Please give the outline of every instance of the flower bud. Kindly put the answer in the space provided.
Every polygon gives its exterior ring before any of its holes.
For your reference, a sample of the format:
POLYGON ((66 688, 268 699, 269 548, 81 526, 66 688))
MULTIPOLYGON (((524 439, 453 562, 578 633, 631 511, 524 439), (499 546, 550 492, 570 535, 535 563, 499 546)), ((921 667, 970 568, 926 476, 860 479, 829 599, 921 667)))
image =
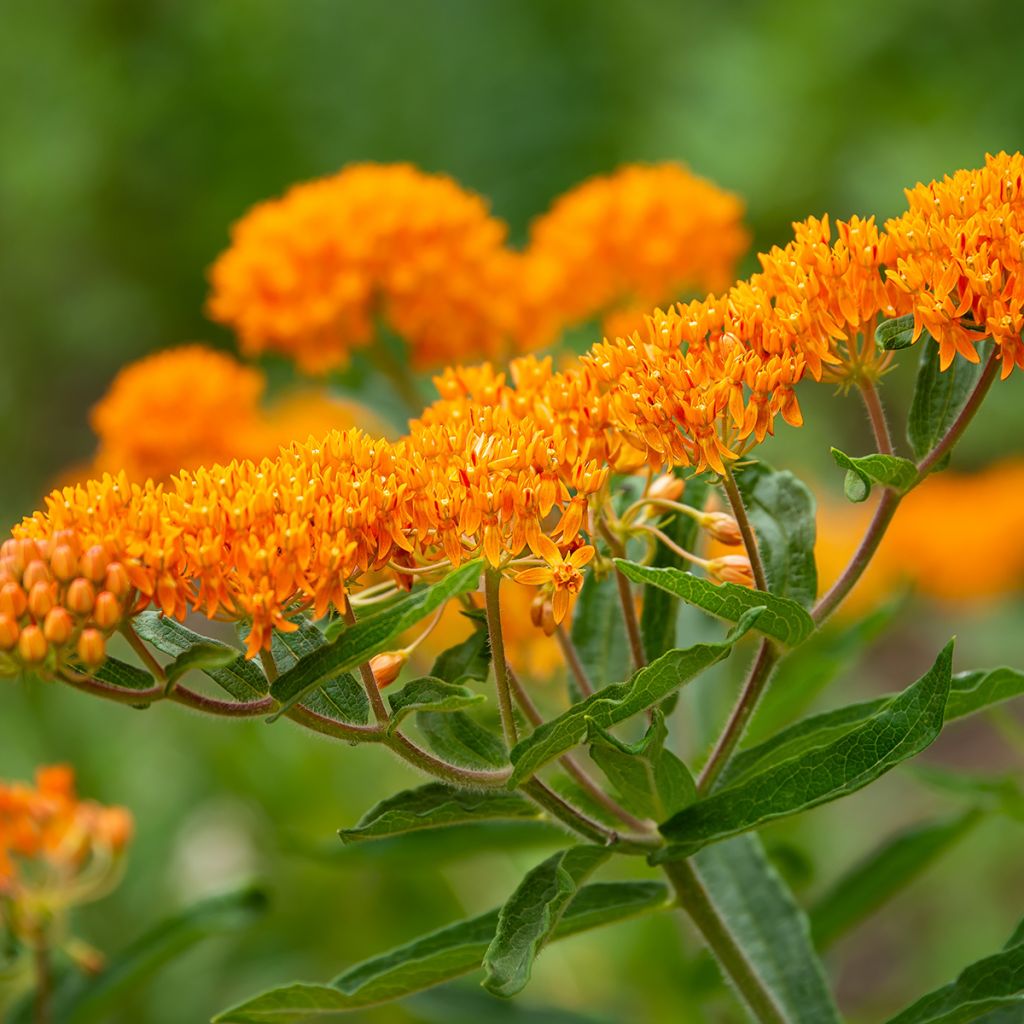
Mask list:
POLYGON ((46 563, 41 560, 37 559, 29 563, 25 569, 22 580, 22 586, 27 591, 31 591, 37 583, 47 583, 50 579, 50 574, 46 563))
POLYGON ((0 613, 0 650, 7 651, 11 650, 16 646, 18 639, 20 630, 17 622, 14 618, 6 614, 0 613))
POLYGON ((648 490, 647 496, 653 498, 672 501, 678 501, 685 489, 685 480, 670 474, 664 474, 653 481, 648 490))
POLYGON ((32 624, 23 629, 18 639, 18 655, 25 664, 36 664, 41 662, 45 659, 48 649, 48 645, 42 629, 36 625, 32 624))
POLYGON ((54 605, 53 586, 48 582, 41 580, 32 585, 28 598, 28 608, 34 618, 39 622, 43 620, 54 605))
POLYGON ((93 614, 96 625, 105 630, 110 630, 117 624, 121 617, 121 609, 120 604, 114 594, 108 591, 103 591, 97 596, 93 614))
POLYGON ((72 548, 66 544, 55 547, 50 562, 52 570, 57 579, 62 582, 67 582, 75 577, 78 572, 78 560, 72 548))
POLYGON ((548 599, 542 592, 538 592, 532 600, 530 608, 530 615, 532 624, 537 628, 542 628, 543 624, 544 605, 548 599))
POLYGON ((93 582, 98 583, 104 580, 109 562, 108 558, 104 549, 101 545, 94 545, 85 552, 81 559, 81 572, 93 582))
POLYGON ((101 809, 94 826, 94 833, 97 839, 107 845, 115 852, 122 850, 128 843, 132 837, 133 831, 133 820, 131 814, 122 807, 106 807, 101 809))
POLYGON ((391 651, 379 654, 372 658, 369 663, 378 687, 382 689, 395 681, 408 659, 408 654, 404 651, 391 651))
POLYGON ((19 584, 13 582, 9 582, 0 587, 0 613, 6 614, 15 619, 19 618, 25 613, 27 606, 27 596, 19 584))
POLYGON ((79 577, 70 584, 65 601, 66 607, 76 615, 88 615, 93 609, 95 602, 95 591, 93 585, 86 579, 79 577))
POLYGON ((105 579, 105 589, 119 598, 124 597, 131 585, 128 573, 124 566, 118 562, 111 562, 107 568, 105 579))
POLYGON ((77 644, 77 654, 84 665, 91 668, 95 668, 102 664, 105 658, 105 641, 102 633, 96 629, 89 628, 82 631, 77 644))
POLYGON ((707 565, 707 571, 712 578, 720 582, 727 582, 750 587, 754 587, 754 580, 751 565, 746 555, 736 555, 723 556, 709 561, 707 565))
POLYGON ((44 636, 52 644, 59 647, 67 643, 71 636, 74 627, 73 620, 65 608, 57 606, 50 609, 46 616, 43 627, 44 636))
POLYGON ((744 542, 738 523, 732 515, 722 512, 705 513, 700 521, 703 528, 718 542, 728 546, 739 546, 744 542))

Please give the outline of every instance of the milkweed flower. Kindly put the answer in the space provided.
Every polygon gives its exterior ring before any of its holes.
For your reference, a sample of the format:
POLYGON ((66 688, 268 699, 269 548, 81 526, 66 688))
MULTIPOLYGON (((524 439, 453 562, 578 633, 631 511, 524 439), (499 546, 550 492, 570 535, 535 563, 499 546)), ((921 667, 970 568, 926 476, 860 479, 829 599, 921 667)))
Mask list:
POLYGON ((231 247, 219 257, 210 271, 211 291, 208 307, 211 318, 234 328, 244 354, 275 352, 294 358, 305 372, 319 373, 345 364, 352 350, 375 340, 377 318, 408 344, 414 365, 425 367, 465 358, 502 356, 521 341, 522 311, 516 300, 518 259, 505 245, 506 225, 489 214, 484 201, 445 176, 426 174, 409 165, 353 164, 335 175, 293 187, 282 198, 259 203, 233 227, 231 247))
POLYGON ((516 574, 516 581, 522 584, 550 589, 554 621, 556 625, 562 622, 568 611, 571 599, 579 593, 583 585, 583 575, 580 570, 592 560, 596 552, 592 545, 583 545, 564 554, 549 538, 539 535, 531 546, 537 555, 544 560, 547 565, 525 569, 516 574))

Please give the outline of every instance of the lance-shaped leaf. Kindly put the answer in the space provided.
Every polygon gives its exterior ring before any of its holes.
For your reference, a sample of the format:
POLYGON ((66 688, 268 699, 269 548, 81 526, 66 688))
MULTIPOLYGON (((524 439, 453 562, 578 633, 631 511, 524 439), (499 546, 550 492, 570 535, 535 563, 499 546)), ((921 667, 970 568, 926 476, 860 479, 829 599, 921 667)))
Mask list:
MULTIPOLYGON (((922 340, 918 373, 907 425, 907 436, 916 459, 924 458, 945 434, 955 421, 980 378, 991 347, 990 343, 979 344, 976 349, 979 357, 979 363, 971 363, 958 354, 945 371, 940 369, 938 345, 929 337, 922 340)), ((936 468, 943 468, 948 461, 948 456, 936 468)))
POLYGON ((1003 776, 986 776, 948 770, 926 764, 916 764, 909 767, 909 773, 919 782, 947 794, 967 799, 973 806, 1004 815, 1024 824, 1024 789, 1016 773, 1003 776))
MULTIPOLYGON (((811 748, 836 739, 876 714, 900 695, 894 695, 857 703, 815 715, 796 723, 760 744, 739 752, 726 766, 719 778, 717 789, 733 786, 753 772, 764 770, 768 765, 781 762, 811 748)), ((990 670, 978 670, 958 673, 952 677, 945 713, 947 723, 1024 693, 1024 674, 1009 668, 1001 667, 990 670)))
MULTIPOLYGON (((124 1008, 126 997, 145 983, 163 967, 208 937, 247 928, 267 908, 266 894, 258 887, 249 887, 204 899, 162 922, 113 957, 99 974, 84 976, 78 972, 62 975, 56 984, 51 1009, 53 1020, 69 1024, 103 1024, 115 1018, 124 1008)), ((11 1024, 25 1024, 35 1019, 27 1005, 23 1011, 9 1018, 11 1024)))
POLYGON ((155 678, 148 672, 135 666, 112 657, 108 657, 98 669, 91 669, 85 670, 95 678, 114 686, 124 689, 142 691, 155 686, 155 678))
POLYGON ((429 830, 487 820, 539 819, 542 815, 540 808, 519 794, 504 790, 473 790, 452 787, 441 783, 431 783, 421 787, 400 792, 378 803, 363 816, 355 827, 338 831, 342 841, 348 843, 385 838, 416 831, 429 830))
POLYGON ((174 620, 152 611, 145 611, 134 618, 133 625, 139 636, 158 650, 176 658, 197 647, 215 646, 234 653, 234 659, 225 665, 202 669, 206 674, 238 701, 257 700, 268 693, 268 682, 260 668, 231 646, 201 635, 174 620))
POLYGON ((891 489, 901 494, 913 487, 918 477, 917 469, 914 463, 906 459, 894 455, 873 454, 852 458, 833 446, 831 453, 836 463, 847 471, 844 483, 844 494, 851 502, 858 503, 867 500, 873 485, 877 484, 891 489))
POLYGON ((181 654, 165 667, 166 676, 168 685, 172 685, 190 671, 196 670, 208 673, 214 670, 227 668, 233 664, 239 655, 232 647, 208 641, 204 643, 198 643, 181 654))
POLYGON ((913 344, 914 326, 914 317, 912 313, 899 317, 888 319, 880 323, 875 332, 875 340, 878 346, 887 351, 895 351, 904 349, 913 344))
MULTIPOLYGON (((648 660, 654 660, 677 646, 678 597, 667 590, 648 585, 644 587, 641 618, 641 630, 644 647, 648 660)), ((677 515, 660 528, 681 549, 694 551, 698 542, 699 524, 688 515, 677 515)), ((685 477, 685 489, 683 499, 690 507, 704 509, 710 489, 703 475, 685 477)), ((666 545, 660 544, 655 547, 653 566, 658 567, 685 568, 683 558, 666 545)))
POLYGON ((755 623, 764 608, 754 608, 744 614, 726 637, 721 642, 705 643, 670 652, 635 673, 627 682, 614 684, 594 694, 538 728, 514 747, 510 755, 514 768, 509 785, 514 788, 544 765, 578 744, 586 734, 589 722, 606 729, 654 706, 709 666, 724 658, 736 643, 755 623))
POLYGON ((840 877, 812 908, 810 915, 812 933, 817 948, 823 950, 899 893, 939 857, 970 831, 983 816, 978 809, 973 808, 955 817, 915 826, 887 841, 840 877))
POLYGON ((500 912, 495 935, 484 956, 485 977, 483 986, 493 994, 509 998, 521 991, 529 981, 533 962, 543 946, 550 938, 570 901, 576 895, 585 879, 611 855, 609 849, 596 846, 580 845, 556 853, 528 872, 500 912))
MULTIPOLYGON (((630 673, 631 663, 621 603, 614 573, 599 578, 591 574, 577 599, 573 613, 571 637, 587 675, 597 690, 622 679, 630 673)), ((571 673, 569 681, 575 699, 582 696, 571 673)))
POLYGON ((1024 1020, 1024 921, 1022 921, 1004 949, 965 968, 955 981, 925 996, 889 1020, 886 1024, 967 1024, 991 1013, 999 1021, 1024 1020))
POLYGON ((736 623, 744 613, 755 607, 765 608, 756 622, 756 630, 793 647, 806 639, 814 629, 814 623, 807 611, 797 602, 769 593, 730 583, 716 584, 678 568, 656 568, 617 559, 616 564, 621 572, 633 581, 647 584, 669 592, 717 617, 736 623))
POLYGON ((472 632, 466 639, 441 653, 436 659, 430 673, 431 676, 453 683, 466 679, 482 681, 487 678, 491 657, 485 614, 481 612, 470 613, 463 611, 462 615, 474 624, 472 632))
POLYGON ((460 766, 472 768, 498 768, 507 764, 507 754, 504 742, 495 732, 490 731, 463 711, 448 712, 422 712, 417 715, 417 723, 431 750, 443 759, 460 766))
POLYGON ((689 855, 708 843, 756 828, 767 821, 792 815, 846 795, 867 785, 902 761, 924 750, 939 734, 951 680, 952 640, 943 650, 930 670, 909 688, 836 740, 815 746, 791 758, 752 773, 734 785, 720 789, 670 818, 660 829, 672 844, 654 856, 664 860, 689 855))
POLYGON ((784 882, 767 860, 757 836, 738 836, 718 845, 700 851, 692 860, 694 869, 739 954, 762 988, 780 1020, 790 1024, 838 1024, 840 1018, 827 987, 823 970, 811 943, 807 919, 784 882))
POLYGON ((392 733, 409 714, 419 711, 442 712, 452 712, 485 702, 485 697, 464 686, 431 677, 423 677, 411 681, 395 693, 389 696, 389 701, 392 711, 392 716, 388 724, 388 731, 392 733))
POLYGON ((663 713, 655 708, 652 722, 644 737, 636 744, 626 744, 592 720, 588 721, 590 749, 590 755, 616 789, 628 809, 642 816, 661 821, 693 802, 696 797, 694 780, 685 764, 674 754, 664 748, 668 733, 663 713))
POLYGON ((777 595, 788 598, 809 609, 817 599, 817 575, 814 557, 815 533, 815 500, 809 489, 789 471, 774 471, 767 464, 755 462, 735 471, 736 479, 757 539, 770 590, 777 595))
POLYGON ((304 657, 272 684, 271 693, 282 705, 274 719, 329 679, 351 670, 389 647, 396 636, 435 610, 448 600, 475 589, 479 583, 482 562, 474 561, 459 568, 434 585, 412 593, 383 612, 363 620, 343 632, 334 642, 321 647, 304 657))
MULTIPOLYGON (((452 925, 353 967, 327 985, 297 983, 274 989, 217 1015, 216 1024, 285 1024, 355 1010, 404 997, 466 974, 479 967, 497 929, 500 911, 496 910, 452 925)), ((557 939, 669 906, 667 887, 657 882, 595 883, 584 887, 571 901, 557 925, 551 939, 557 939)))

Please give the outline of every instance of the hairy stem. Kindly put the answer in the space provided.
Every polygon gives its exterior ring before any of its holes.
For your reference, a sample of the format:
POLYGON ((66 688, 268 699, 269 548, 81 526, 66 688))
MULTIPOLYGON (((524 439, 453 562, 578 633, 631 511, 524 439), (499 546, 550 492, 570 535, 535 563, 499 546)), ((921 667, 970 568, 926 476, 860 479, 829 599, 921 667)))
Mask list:
MULTIPOLYGON (((617 588, 635 669, 643 668, 647 663, 646 655, 630 581, 616 568, 615 575, 617 588)), ((608 545, 613 555, 618 558, 625 558, 626 554, 625 547, 608 528, 603 519, 598 521, 598 530, 608 545)))
POLYGON ((699 876, 689 860, 679 860, 666 863, 664 869, 676 893, 680 905, 690 917, 702 935, 724 971, 738 991, 756 1019, 764 1024, 787 1024, 786 1020, 770 993, 730 933, 724 921, 711 900, 699 876))
POLYGON ((486 615, 500 716, 507 747, 511 750, 518 738, 501 622, 500 601, 500 571, 488 567, 485 573, 485 599, 486 615))
POLYGON ((166 685, 167 681, 165 669, 156 660, 152 653, 135 631, 130 622, 125 621, 119 630, 132 648, 156 679, 166 685))
POLYGON ((878 452, 884 455, 892 455, 894 450, 893 444, 887 418, 875 382, 867 378, 863 378, 858 381, 858 388, 873 431, 878 452))
POLYGON ((765 572, 756 538, 731 467, 727 465, 724 468, 723 483, 732 513, 739 527, 757 589, 764 591, 769 590, 765 572))
POLYGON ((576 681, 580 690, 584 697, 590 697, 594 692, 594 688, 584 666, 581 661, 577 650, 565 628, 560 624, 556 630, 556 637, 566 662, 576 681))
MULTIPOLYGON (((387 722, 390 717, 382 696, 373 671, 368 662, 362 662, 359 667, 360 677, 375 718, 378 723, 383 724, 387 722)), ((346 622, 350 627, 358 620, 346 595, 344 602, 343 614, 346 622)))

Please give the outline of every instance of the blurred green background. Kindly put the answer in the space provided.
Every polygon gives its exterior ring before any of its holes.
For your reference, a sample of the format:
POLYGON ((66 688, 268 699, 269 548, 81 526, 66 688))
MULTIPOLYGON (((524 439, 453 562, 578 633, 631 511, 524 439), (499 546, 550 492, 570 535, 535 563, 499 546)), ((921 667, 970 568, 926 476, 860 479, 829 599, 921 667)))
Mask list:
MULTIPOLYGON (((32 510, 61 469, 92 452, 87 414, 121 364, 150 351, 192 339, 230 347, 230 338, 204 319, 205 270, 226 242, 228 225, 253 202, 354 160, 408 160, 483 192, 520 240, 531 217, 568 186, 626 161, 678 159, 746 198, 756 249, 786 240, 789 221, 814 213, 894 215, 906 185, 983 161, 984 152, 1024 147, 1024 7, 988 0, 960 6, 928 2, 588 3, 581 0, 328 0, 223 2, 3 0, 0 9, 0 507, 5 522, 32 510)), ((140 830, 124 888, 79 919, 86 937, 110 950, 191 895, 252 876, 271 880, 273 910, 246 934, 210 942, 136 996, 118 1020, 157 1024, 199 1021, 237 998, 293 977, 324 980, 354 961, 501 900, 543 849, 468 854, 460 845, 396 861, 388 852, 341 855, 332 836, 409 775, 380 754, 311 740, 289 724, 225 726, 168 706, 140 714, 39 685, 4 686, 0 699, 0 776, 25 775, 40 761, 68 760, 78 768, 84 793, 133 808, 140 830)), ((841 942, 828 958, 844 1006, 854 1020, 873 1021, 1002 943, 1024 906, 1020 827, 992 816, 887 911, 841 942)), ((728 999, 697 1000, 704 976, 694 937, 666 916, 575 940, 546 952, 523 1003, 573 1010, 589 1020, 712 1021, 738 1019, 728 999)), ((955 807, 899 772, 866 792, 769 832, 808 899, 889 830, 955 807)), ((902 685, 920 672, 953 629, 961 635, 959 667, 1023 661, 1018 601, 950 623, 942 609, 916 603, 901 616, 901 631, 844 680, 841 700, 902 685)), ((821 390, 808 399, 816 430, 786 436, 772 456, 826 474, 825 435, 840 445, 864 443, 860 413, 821 390)), ((958 458, 963 467, 1024 450, 1020 376, 997 390, 958 458)), ((931 756, 982 773, 1021 770, 1007 743, 980 721, 954 728, 931 756)), ((506 1020, 497 1004, 457 1011, 422 1002, 364 1013, 363 1020, 506 1020)), ((684 702, 683 714, 711 716, 724 703, 720 690, 684 702)), ((905 406, 912 360, 889 380, 893 407, 905 406)))

